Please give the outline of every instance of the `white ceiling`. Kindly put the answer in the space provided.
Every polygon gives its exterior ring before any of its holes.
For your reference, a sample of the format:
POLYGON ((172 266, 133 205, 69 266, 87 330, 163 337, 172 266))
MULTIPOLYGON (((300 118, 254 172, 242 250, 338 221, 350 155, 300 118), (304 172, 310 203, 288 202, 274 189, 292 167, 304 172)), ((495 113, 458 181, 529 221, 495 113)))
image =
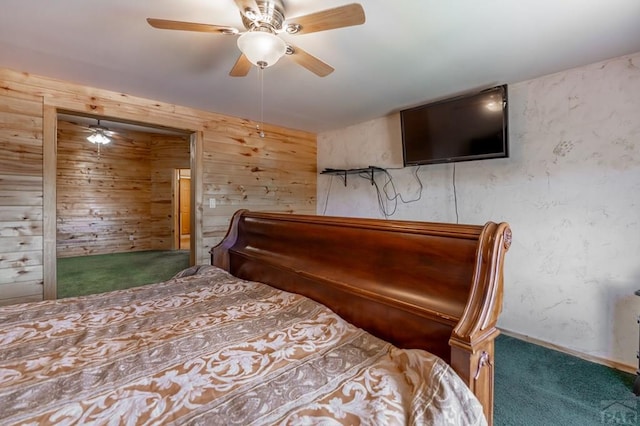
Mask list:
MULTIPOLYGON (((281 36, 336 68, 335 72, 321 79, 286 57, 264 72, 264 121, 316 132, 344 127, 429 101, 503 83, 514 83, 558 71, 640 51, 640 0, 413 0, 360 0, 367 18, 364 25, 297 36, 281 36)), ((243 78, 227 76, 239 54, 234 36, 153 29, 145 22, 148 17, 243 27, 234 0, 2 0, 0 15, 0 67, 42 75, 86 85, 260 121, 260 85, 256 68, 243 78)), ((351 0, 285 0, 287 18, 348 4, 351 0)))

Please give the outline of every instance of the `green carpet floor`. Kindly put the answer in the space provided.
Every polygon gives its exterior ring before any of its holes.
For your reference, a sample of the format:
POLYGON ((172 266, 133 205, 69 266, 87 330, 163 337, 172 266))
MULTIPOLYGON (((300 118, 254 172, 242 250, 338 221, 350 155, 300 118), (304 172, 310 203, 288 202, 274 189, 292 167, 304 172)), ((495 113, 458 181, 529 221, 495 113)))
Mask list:
POLYGON ((572 425, 580 426, 610 424, 638 426, 640 418, 640 399, 632 393, 633 383, 635 376, 520 340, 509 336, 501 335, 496 341, 495 357, 496 361, 495 384, 494 425, 499 426, 513 425, 540 426, 559 425, 565 426, 572 425))
POLYGON ((135 252, 65 258, 59 258, 57 262, 57 280, 58 298, 91 294, 123 289, 156 282, 164 281, 170 278, 179 271, 189 266, 189 251, 143 251, 135 252))

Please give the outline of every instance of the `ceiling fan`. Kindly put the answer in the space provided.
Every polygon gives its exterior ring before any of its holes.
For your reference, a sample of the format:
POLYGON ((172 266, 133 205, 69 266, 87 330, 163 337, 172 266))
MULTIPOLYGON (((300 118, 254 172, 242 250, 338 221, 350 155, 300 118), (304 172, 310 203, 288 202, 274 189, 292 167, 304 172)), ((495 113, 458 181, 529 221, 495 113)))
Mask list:
POLYGON ((312 55, 280 38, 278 34, 284 32, 288 34, 306 34, 362 24, 366 21, 362 5, 356 3, 325 10, 286 20, 283 0, 234 0, 240 12, 245 31, 241 31, 234 27, 150 18, 146 20, 152 27, 160 29, 215 33, 227 35, 239 35, 237 42, 241 54, 230 72, 231 76, 237 77, 246 76, 252 65, 263 68, 273 65, 285 54, 289 56, 298 64, 317 75, 323 77, 333 72, 334 68, 312 55))

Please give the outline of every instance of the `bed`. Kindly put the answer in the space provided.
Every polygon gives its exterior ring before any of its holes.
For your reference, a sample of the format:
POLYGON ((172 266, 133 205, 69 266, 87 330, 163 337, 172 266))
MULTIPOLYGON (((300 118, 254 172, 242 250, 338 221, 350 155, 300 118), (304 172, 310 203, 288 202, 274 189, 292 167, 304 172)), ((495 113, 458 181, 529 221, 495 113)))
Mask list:
POLYGON ((3 307, 0 312, 0 424, 483 424, 492 422, 493 396, 493 342, 498 333, 496 322, 501 309, 504 256, 512 239, 507 223, 480 226, 263 213, 240 210, 232 217, 226 237, 211 252, 211 264, 188 268, 165 282, 110 293, 3 307))

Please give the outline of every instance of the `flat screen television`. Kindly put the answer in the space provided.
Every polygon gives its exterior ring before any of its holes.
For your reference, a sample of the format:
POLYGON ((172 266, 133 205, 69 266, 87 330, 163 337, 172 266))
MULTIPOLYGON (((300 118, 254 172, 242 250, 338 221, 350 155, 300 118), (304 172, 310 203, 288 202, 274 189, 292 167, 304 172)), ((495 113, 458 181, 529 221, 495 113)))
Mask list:
POLYGON ((502 85, 493 88, 400 111, 404 165, 409 166, 508 157, 508 138, 507 85, 502 85))

